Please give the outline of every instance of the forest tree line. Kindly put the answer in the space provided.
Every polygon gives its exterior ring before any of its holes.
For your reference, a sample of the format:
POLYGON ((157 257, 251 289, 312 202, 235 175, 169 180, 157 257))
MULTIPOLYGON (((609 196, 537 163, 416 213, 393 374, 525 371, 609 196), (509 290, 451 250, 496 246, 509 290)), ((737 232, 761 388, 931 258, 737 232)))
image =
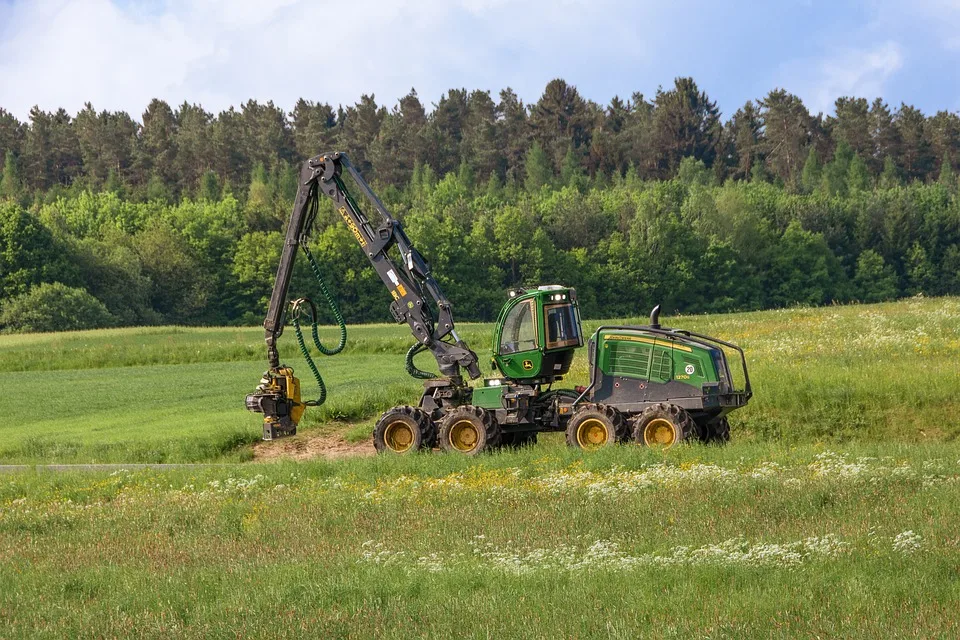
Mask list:
MULTIPOLYGON (((960 293, 960 213, 954 169, 960 161, 960 116, 944 111, 928 116, 905 103, 892 110, 882 99, 839 98, 833 115, 811 114, 799 98, 779 89, 744 105, 724 122, 716 104, 688 77, 648 98, 640 94, 602 106, 584 98, 563 80, 552 80, 536 103, 527 106, 508 88, 495 99, 486 91, 449 90, 428 112, 413 90, 389 110, 369 95, 347 108, 300 100, 291 112, 253 100, 215 115, 186 102, 175 109, 155 99, 137 121, 124 112, 97 111, 89 104, 75 116, 32 109, 27 123, 0 108, 0 328, 10 331, 163 323, 225 324, 260 323, 282 244, 281 236, 296 189, 298 162, 323 150, 345 150, 428 258, 461 319, 492 320, 510 286, 554 282, 577 286, 585 316, 639 315, 655 303, 682 312, 718 311, 960 293)), ((320 218, 313 252, 352 322, 388 320, 385 292, 346 228, 331 214, 320 218)), ((291 291, 311 295, 317 288, 303 267, 291 291)))

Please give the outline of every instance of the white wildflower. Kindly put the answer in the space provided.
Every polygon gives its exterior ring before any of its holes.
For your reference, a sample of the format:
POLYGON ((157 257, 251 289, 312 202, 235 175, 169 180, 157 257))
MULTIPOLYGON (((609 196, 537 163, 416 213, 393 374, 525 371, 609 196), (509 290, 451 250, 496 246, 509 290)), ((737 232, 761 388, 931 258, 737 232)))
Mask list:
POLYGON ((895 551, 900 553, 909 554, 916 552, 922 547, 922 536, 911 530, 907 530, 899 534, 893 538, 892 546, 895 551))

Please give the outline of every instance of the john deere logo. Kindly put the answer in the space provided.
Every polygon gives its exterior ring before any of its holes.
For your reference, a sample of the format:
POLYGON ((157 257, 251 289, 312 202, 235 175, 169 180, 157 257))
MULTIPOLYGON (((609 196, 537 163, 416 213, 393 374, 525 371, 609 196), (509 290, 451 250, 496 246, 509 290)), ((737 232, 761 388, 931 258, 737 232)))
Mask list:
POLYGON ((522 362, 522 366, 524 370, 531 370, 535 367, 533 367, 533 363, 531 360, 527 359, 522 362))

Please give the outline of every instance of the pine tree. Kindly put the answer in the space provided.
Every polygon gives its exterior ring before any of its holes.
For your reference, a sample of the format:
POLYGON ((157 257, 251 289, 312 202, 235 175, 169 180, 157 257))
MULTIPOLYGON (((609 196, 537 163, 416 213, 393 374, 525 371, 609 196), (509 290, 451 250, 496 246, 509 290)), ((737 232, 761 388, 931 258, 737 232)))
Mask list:
POLYGON ((497 136, 506 164, 505 183, 508 189, 518 184, 523 179, 523 160, 529 147, 529 138, 530 130, 526 107, 511 88, 500 91, 500 100, 497 106, 496 111, 499 116, 497 123, 497 136))
POLYGON ((476 176, 473 168, 470 162, 465 159, 461 159, 457 174, 459 182, 467 191, 468 197, 472 196, 476 187, 476 176))
POLYGON ((535 139, 540 143, 551 168, 562 168, 564 157, 569 147, 579 150, 588 148, 591 140, 592 124, 587 102, 582 98, 575 87, 560 79, 554 79, 548 83, 540 99, 532 108, 530 114, 530 121, 535 139))
POLYGON ((198 193, 199 199, 211 202, 215 202, 219 200, 221 195, 221 189, 218 176, 214 170, 206 170, 201 178, 198 193))
POLYGON ((938 271, 937 294, 956 294, 960 293, 960 245, 956 244, 952 244, 945 249, 938 271))
POLYGON ((26 132, 26 126, 10 113, 0 106, 0 157, 5 157, 8 151, 13 151, 15 155, 19 155, 23 153, 23 145, 26 132))
POLYGON ((407 196, 412 200, 414 200, 420 195, 419 191, 422 178, 423 167, 422 163, 416 163, 413 168, 410 178, 406 187, 407 196))
POLYGON ((859 154, 855 154, 851 160, 848 169, 846 179, 848 193, 852 193, 866 191, 871 188, 871 180, 868 167, 859 154))
POLYGON ((578 155, 571 146, 564 157, 561 169, 561 181, 564 185, 574 187, 582 191, 586 190, 587 181, 578 155))
POLYGON ((279 215, 284 216, 288 213, 288 207, 292 204, 296 197, 299 186, 299 167, 285 161, 280 161, 274 170, 272 177, 272 187, 275 199, 283 211, 279 212, 279 215))
POLYGON ((451 89, 440 97, 431 115, 428 134, 430 142, 427 146, 427 160, 442 176, 457 169, 462 155, 461 147, 469 109, 468 102, 468 91, 464 88, 451 89))
POLYGON ((721 127, 717 105, 709 99, 706 93, 701 91, 692 78, 677 78, 673 89, 667 91, 659 90, 654 101, 653 126, 653 147, 657 156, 657 168, 661 177, 669 178, 674 176, 683 158, 690 156, 702 161, 708 168, 713 166, 721 136, 721 127))
POLYGON ((936 275, 933 266, 930 262, 926 251, 919 242, 914 242, 906 256, 906 267, 908 287, 908 293, 912 295, 933 293, 936 281, 936 275))
POLYGON ((183 192, 192 191, 200 182, 205 171, 214 166, 213 149, 211 136, 213 115, 198 105, 191 105, 185 101, 175 113, 176 127, 174 137, 177 151, 175 161, 179 184, 183 192))
MULTIPOLYGON (((607 172, 601 169, 598 169, 593 176, 592 187, 599 190, 607 189, 612 183, 611 178, 607 172)), ((584 179, 587 184, 591 181, 585 175, 584 179)), ((616 174, 619 178, 619 172, 615 171, 616 174)))
POLYGON ((812 193, 821 185, 823 172, 819 157, 814 146, 811 145, 802 171, 801 180, 803 188, 806 193, 812 193))
POLYGON ((755 162, 752 166, 750 173, 750 181, 755 183, 768 182, 770 177, 763 162, 755 162))
POLYGON ((429 164, 423 165, 419 186, 420 191, 425 196, 429 196, 437 186, 438 180, 436 173, 429 164))
POLYGON ((496 173, 491 173, 487 181, 485 189, 485 193, 487 196, 497 200, 501 199, 503 195, 503 186, 496 173))
POLYGON ((400 187, 409 183, 413 170, 427 159, 426 138, 427 117, 415 91, 411 90, 409 94, 400 100, 400 104, 387 113, 381 122, 377 136, 371 143, 369 154, 379 183, 400 187))
POLYGON ((123 192, 123 186, 119 178, 115 169, 112 166, 108 171, 107 177, 103 187, 105 191, 122 196, 123 192))
POLYGON ((630 105, 615 95, 596 123, 593 130, 588 163, 593 170, 595 180, 598 175, 608 176, 615 173, 619 174, 625 167, 626 161, 626 150, 624 130, 628 118, 630 105))
POLYGON ((924 135, 926 120, 923 114, 920 110, 902 103, 900 108, 894 116, 894 123, 901 146, 901 154, 898 159, 898 163, 904 174, 904 179, 908 182, 918 179, 925 180, 929 174, 933 165, 933 157, 930 150, 930 144, 924 135))
POLYGON ((242 148, 247 159, 254 164, 261 164, 271 173, 279 162, 292 160, 295 155, 295 145, 292 132, 286 114, 271 101, 261 104, 255 100, 249 100, 241 106, 242 138, 243 144, 242 148))
MULTIPOLYGON (((929 142, 932 158, 941 158, 940 170, 942 171, 944 163, 950 165, 950 172, 954 167, 954 160, 960 157, 960 115, 946 111, 940 111, 933 116, 926 119, 923 129, 923 137, 929 142)), ((952 187, 952 179, 945 182, 952 187)))
POLYGON ((725 159, 730 169, 731 175, 735 180, 745 180, 750 176, 754 165, 763 161, 760 151, 762 144, 762 123, 759 112, 752 101, 747 101, 744 106, 735 113, 728 124, 724 128, 724 136, 727 140, 726 152, 729 157, 725 159))
POLYGON ((17 160, 12 150, 6 152, 2 176, 2 180, 0 180, 0 197, 16 201, 22 196, 22 185, 17 164, 17 160))
POLYGON ((302 161, 336 146, 337 120, 336 114, 331 106, 325 103, 316 103, 300 98, 295 105, 291 115, 293 135, 298 159, 302 161))
POLYGON ((468 161, 475 171, 478 181, 486 180, 493 173, 501 174, 505 168, 505 160, 498 133, 498 118, 497 105, 491 97, 489 91, 476 90, 471 92, 468 98, 468 112, 461 145, 461 162, 468 161))
POLYGON ((272 230, 273 223, 270 219, 274 208, 274 196, 272 185, 268 182, 266 170, 262 164, 256 164, 253 170, 248 190, 247 200, 244 209, 248 225, 254 230, 272 230))
POLYGON ((872 104, 870 112, 870 131, 873 155, 866 160, 875 173, 886 168, 887 158, 891 159, 894 168, 896 168, 896 160, 902 154, 902 141, 898 130, 895 125, 893 116, 887 104, 880 98, 876 98, 872 104))
POLYGON ((880 176, 879 183, 880 188, 885 189, 891 189, 902 185, 899 171, 892 157, 888 155, 884 158, 883 170, 880 176))
POLYGON ((150 179, 146 187, 146 197, 148 201, 157 201, 169 204, 173 199, 169 189, 160 175, 154 174, 150 179))
POLYGON ((938 180, 939 183, 952 189, 956 186, 956 183, 953 170, 950 159, 949 154, 944 154, 943 159, 941 164, 941 168, 938 180))
POLYGON ((854 284, 856 285, 861 302, 870 303, 880 302, 894 299, 897 295, 898 291, 896 275, 891 266, 886 264, 881 256, 873 250, 866 250, 858 257, 854 284))
POLYGON ((826 125, 832 132, 835 142, 845 142, 856 154, 861 155, 871 153, 873 144, 870 133, 871 125, 869 115, 869 108, 867 100, 863 98, 841 97, 835 101, 835 110, 836 116, 828 119, 826 125))
MULTIPOLYGON (((160 182, 169 194, 169 188, 177 183, 178 178, 176 164, 177 149, 176 144, 176 118, 170 106, 165 102, 158 99, 153 99, 142 116, 142 124, 137 153, 135 170, 139 184, 160 182)), ((158 191, 154 186, 154 192, 158 191)))
POLYGON ((847 189, 847 178, 854 155, 852 149, 844 142, 840 142, 837 146, 833 158, 826 166, 823 173, 823 188, 826 193, 831 196, 839 195, 842 196, 846 195, 847 189))
POLYGON ((532 193, 540 191, 542 187, 551 183, 553 179, 553 172, 551 168, 550 163, 543 149, 538 142, 534 142, 529 149, 525 159, 526 177, 524 182, 524 186, 527 191, 532 193))
POLYGON ((356 105, 347 108, 342 115, 338 115, 338 121, 342 127, 337 139, 342 149, 348 149, 351 161, 369 182, 373 176, 373 167, 370 157, 370 152, 374 142, 379 134, 382 123, 387 114, 387 110, 383 107, 377 105, 374 95, 368 95, 364 94, 356 105))
POLYGON ((657 155, 653 147, 654 133, 654 105, 647 101, 641 93, 637 92, 632 96, 621 136, 627 167, 633 166, 635 176, 641 178, 653 177, 656 173, 657 155))
POLYGON ((778 89, 770 92, 765 99, 759 101, 764 129, 764 136, 761 151, 765 155, 767 165, 772 174, 788 185, 794 185, 800 180, 804 156, 803 150, 812 142, 813 134, 818 130, 819 124, 811 115, 800 99, 782 89, 778 89))

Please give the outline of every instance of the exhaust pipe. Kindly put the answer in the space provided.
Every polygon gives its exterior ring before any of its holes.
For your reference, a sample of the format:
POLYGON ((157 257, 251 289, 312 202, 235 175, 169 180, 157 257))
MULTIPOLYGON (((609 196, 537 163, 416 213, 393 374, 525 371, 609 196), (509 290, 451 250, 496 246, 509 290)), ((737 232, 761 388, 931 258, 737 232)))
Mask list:
POLYGON ((654 329, 660 329, 661 325, 659 324, 660 306, 659 304, 652 309, 650 316, 650 327, 654 329))

